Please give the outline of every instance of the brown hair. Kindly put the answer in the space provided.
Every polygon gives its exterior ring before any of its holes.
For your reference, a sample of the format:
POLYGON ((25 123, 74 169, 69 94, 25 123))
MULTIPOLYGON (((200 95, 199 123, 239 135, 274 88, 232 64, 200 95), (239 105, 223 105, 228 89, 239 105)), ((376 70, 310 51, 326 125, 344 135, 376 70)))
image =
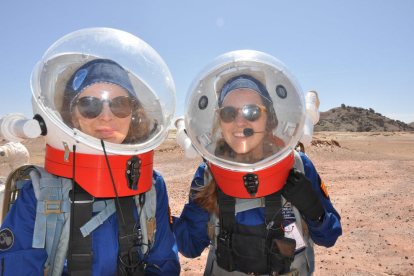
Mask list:
POLYGON ((144 141, 148 138, 150 131, 150 126, 151 120, 147 117, 145 109, 145 107, 140 102, 138 109, 134 109, 132 112, 131 122, 129 128, 128 133, 126 137, 123 142, 125 144, 134 144, 138 142, 144 141))
MULTIPOLYGON (((190 196, 194 199, 199 206, 211 213, 215 212, 217 218, 219 216, 219 212, 217 204, 217 194, 218 196, 217 186, 214 177, 207 185, 194 188, 191 188, 190 192, 190 196), (194 195, 194 192, 198 192, 198 193, 194 195)), ((207 177, 210 170, 206 168, 204 172, 206 177, 207 177)), ((206 163, 206 167, 209 166, 206 163)))

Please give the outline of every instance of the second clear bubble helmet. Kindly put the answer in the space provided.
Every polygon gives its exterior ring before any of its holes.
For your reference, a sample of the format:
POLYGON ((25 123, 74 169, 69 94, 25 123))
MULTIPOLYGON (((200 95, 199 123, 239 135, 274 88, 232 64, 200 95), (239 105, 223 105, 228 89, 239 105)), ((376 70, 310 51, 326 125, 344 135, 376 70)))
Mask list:
POLYGON ((196 150, 209 162, 211 170, 218 185, 226 194, 242 198, 259 197, 275 192, 282 187, 294 162, 294 149, 302 135, 302 131, 305 120, 305 100, 299 84, 283 63, 268 54, 248 50, 232 52, 219 56, 206 66, 194 79, 189 89, 186 100, 185 123, 187 134, 196 150))

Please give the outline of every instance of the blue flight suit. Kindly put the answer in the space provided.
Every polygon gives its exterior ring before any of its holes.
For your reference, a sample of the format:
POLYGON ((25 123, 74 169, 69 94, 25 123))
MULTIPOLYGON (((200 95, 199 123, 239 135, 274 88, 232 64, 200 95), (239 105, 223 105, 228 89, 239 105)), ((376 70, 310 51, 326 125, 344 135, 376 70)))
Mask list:
MULTIPOLYGON (((199 256, 202 252, 210 243, 207 231, 207 224, 210 220, 208 212, 199 206, 190 196, 189 202, 185 205, 180 218, 173 217, 173 227, 177 242, 178 250, 181 254, 188 258, 193 258, 199 256)), ((314 222, 304 217, 313 241, 320 246, 329 247, 334 245, 338 237, 342 234, 342 230, 340 222, 340 216, 333 206, 328 197, 324 195, 319 185, 318 178, 318 174, 314 166, 308 157, 304 153, 299 153, 303 162, 306 177, 310 179, 314 188, 317 192, 325 209, 325 216, 321 222, 314 222)), ((246 225, 253 226, 263 224, 265 220, 265 208, 258 208, 252 209, 242 212, 236 214, 236 222, 246 225)), ((191 185, 193 189, 204 185, 204 173, 206 164, 202 163, 196 172, 191 185)), ((193 195, 197 191, 192 191, 193 195)))
MULTIPOLYGON (((4 271, 2 275, 8 276, 33 275, 44 275, 43 265, 47 258, 47 253, 45 249, 32 248, 32 243, 36 214, 37 200, 31 182, 31 180, 22 187, 19 196, 8 213, 0 229, 8 228, 14 233, 14 245, 9 249, 4 251, 0 251, 0 271, 4 271)), ((154 171, 153 178, 156 182, 155 186, 157 198, 156 217, 157 224, 154 244, 146 260, 143 254, 140 255, 147 264, 154 264, 161 268, 163 273, 154 267, 148 266, 145 271, 147 275, 180 275, 180 266, 177 249, 174 236, 170 228, 169 221, 169 204, 166 186, 162 177, 159 173, 154 171)), ((117 262, 119 249, 118 238, 118 219, 115 211, 102 225, 92 232, 92 248, 94 255, 92 266, 92 275, 101 276, 106 275, 113 276, 117 269, 117 262)), ((134 215, 138 219, 137 211, 134 207, 134 215)), ((66 264, 62 275, 66 275, 66 264)))

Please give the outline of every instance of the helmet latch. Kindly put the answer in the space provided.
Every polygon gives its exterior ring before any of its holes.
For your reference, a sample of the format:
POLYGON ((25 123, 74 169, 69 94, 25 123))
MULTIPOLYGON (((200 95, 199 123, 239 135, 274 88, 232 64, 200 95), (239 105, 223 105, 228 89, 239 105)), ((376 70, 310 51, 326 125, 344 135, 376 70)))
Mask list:
POLYGON ((247 191, 250 195, 251 197, 255 197, 256 194, 258 189, 259 183, 258 175, 253 173, 249 173, 243 176, 244 185, 247 191))
POLYGON ((139 179, 141 171, 141 159, 136 156, 133 156, 127 161, 126 176, 129 189, 136 190, 139 188, 137 186, 139 179))

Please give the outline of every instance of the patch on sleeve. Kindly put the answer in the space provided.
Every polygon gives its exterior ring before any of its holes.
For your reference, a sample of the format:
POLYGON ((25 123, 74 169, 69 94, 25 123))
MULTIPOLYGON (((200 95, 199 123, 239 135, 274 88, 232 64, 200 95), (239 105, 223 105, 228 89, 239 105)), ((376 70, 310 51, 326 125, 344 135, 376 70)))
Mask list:
POLYGON ((319 175, 318 176, 318 183, 320 188, 322 192, 322 193, 326 199, 330 200, 330 199, 327 188, 326 187, 324 183, 321 179, 319 175))
POLYGON ((169 205, 168 209, 169 213, 169 221, 170 229, 173 233, 173 221, 171 213, 171 209, 169 205))
POLYGON ((5 228, 0 231, 0 250, 3 251, 10 249, 13 246, 14 242, 14 236, 13 232, 9 229, 7 228, 5 228))
POLYGON ((282 208, 282 215, 285 220, 294 219, 295 219, 295 218, 290 202, 289 202, 284 206, 282 208))

